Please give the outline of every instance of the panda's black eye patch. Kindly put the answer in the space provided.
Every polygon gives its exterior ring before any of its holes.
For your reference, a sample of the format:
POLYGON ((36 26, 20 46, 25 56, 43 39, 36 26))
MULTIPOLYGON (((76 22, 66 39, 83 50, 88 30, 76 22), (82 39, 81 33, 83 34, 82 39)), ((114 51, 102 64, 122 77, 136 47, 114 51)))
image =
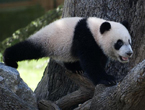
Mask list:
POLYGON ((115 44, 114 47, 116 50, 119 50, 123 44, 124 44, 122 40, 119 39, 115 44))

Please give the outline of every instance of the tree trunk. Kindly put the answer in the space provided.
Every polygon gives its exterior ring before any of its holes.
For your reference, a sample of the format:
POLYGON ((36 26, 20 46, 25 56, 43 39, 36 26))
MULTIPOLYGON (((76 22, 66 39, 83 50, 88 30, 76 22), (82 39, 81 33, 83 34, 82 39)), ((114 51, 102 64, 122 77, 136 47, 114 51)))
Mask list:
POLYGON ((63 68, 53 60, 50 60, 50 61, 46 69, 45 70, 44 74, 35 91, 37 98, 38 101, 42 99, 51 100, 51 101, 55 101, 67 94, 73 92, 73 91, 78 89, 78 88, 71 80, 66 77, 64 73, 65 73, 65 69, 63 68))
MULTIPOLYGON (((141 108, 137 110, 144 110, 143 107, 145 107, 143 103, 145 98, 141 96, 145 96, 145 89, 144 91, 145 86, 143 86, 145 82, 143 75, 144 75, 144 63, 140 64, 142 69, 137 66, 136 74, 131 74, 127 75, 129 71, 129 73, 133 73, 131 69, 140 62, 144 60, 145 56, 145 44, 144 46, 145 38, 145 27, 144 29, 145 21, 144 23, 145 17, 145 1, 143 0, 87 0, 65 0, 63 13, 63 17, 70 17, 76 16, 87 17, 94 16, 105 19, 120 22, 124 20, 129 21, 130 25, 130 33, 132 37, 134 54, 130 62, 126 64, 122 64, 118 62, 112 62, 111 60, 106 68, 107 73, 114 75, 117 79, 118 85, 109 88, 102 85, 97 85, 95 89, 95 94, 93 98, 80 106, 80 107, 75 110, 82 110, 91 108, 90 110, 104 110, 136 110, 133 108, 141 108), (137 80, 134 80, 134 76, 135 78, 137 80), (138 79, 142 79, 141 81, 138 79)), ((44 75, 35 92, 37 96, 38 100, 43 99, 52 100, 62 108, 60 109, 66 109, 70 108, 75 105, 90 99, 93 94, 94 90, 84 86, 84 84, 79 85, 78 81, 86 82, 91 85, 85 78, 83 81, 81 77, 76 82, 77 77, 73 76, 72 78, 71 73, 66 74, 66 70, 59 65, 53 61, 50 61, 49 65, 44 73, 44 75), (81 99, 76 98, 76 100, 83 100, 76 103, 71 102, 69 98, 74 95, 75 92, 77 96, 81 99), (63 104, 57 103, 61 100, 66 97, 69 106, 65 107, 63 104), (78 93, 77 89, 82 87, 86 89, 78 93), (86 91, 84 95, 86 98, 84 99, 80 93, 84 93, 86 91), (69 93, 74 92, 72 91, 76 91, 70 95, 72 96, 67 97, 69 93), (70 79, 74 80, 75 83, 71 82, 70 79), (88 95, 90 92, 92 95, 88 95), (61 98, 63 95, 65 97, 61 98), (41 88, 45 88, 44 90, 41 88), (69 103, 70 101, 71 105, 69 103)), ((66 101, 63 102, 66 103, 66 101)))

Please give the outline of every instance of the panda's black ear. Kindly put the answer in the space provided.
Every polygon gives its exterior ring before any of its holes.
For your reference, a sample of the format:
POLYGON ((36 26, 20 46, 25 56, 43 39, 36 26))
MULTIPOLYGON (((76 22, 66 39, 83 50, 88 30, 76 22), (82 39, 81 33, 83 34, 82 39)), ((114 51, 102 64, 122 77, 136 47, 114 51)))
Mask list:
POLYGON ((111 28, 111 24, 109 22, 105 22, 101 24, 100 28, 100 32, 102 35, 105 31, 109 31, 111 28))
POLYGON ((129 31, 129 25, 128 21, 124 20, 126 21, 122 21, 121 24, 124 25, 129 31))

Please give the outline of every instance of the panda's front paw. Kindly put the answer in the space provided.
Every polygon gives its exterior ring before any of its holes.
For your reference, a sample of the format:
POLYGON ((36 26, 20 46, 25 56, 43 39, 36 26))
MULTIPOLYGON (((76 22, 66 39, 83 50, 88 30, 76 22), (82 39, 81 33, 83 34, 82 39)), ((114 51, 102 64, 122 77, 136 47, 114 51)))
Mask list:
POLYGON ((107 75, 106 73, 106 75, 102 77, 98 83, 99 84, 104 84, 106 86, 111 86, 116 85, 116 80, 114 76, 110 75, 107 75))

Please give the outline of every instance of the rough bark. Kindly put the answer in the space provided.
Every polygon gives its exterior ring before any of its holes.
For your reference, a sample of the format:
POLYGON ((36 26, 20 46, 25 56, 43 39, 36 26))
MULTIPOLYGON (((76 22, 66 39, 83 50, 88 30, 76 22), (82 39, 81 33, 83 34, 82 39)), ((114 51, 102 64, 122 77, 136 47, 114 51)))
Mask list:
POLYGON ((94 88, 95 88, 91 81, 84 77, 80 74, 75 74, 65 69, 65 67, 61 64, 56 63, 55 61, 51 60, 48 67, 44 73, 45 73, 41 81, 37 87, 35 91, 39 105, 39 109, 42 110, 43 110, 44 106, 44 103, 50 103, 46 101, 47 100, 55 101, 53 102, 58 105, 61 109, 66 110, 71 110, 80 103, 92 98, 94 92, 94 88), (80 87, 79 91, 78 89, 77 91, 78 86, 80 87), (45 99, 45 101, 43 100, 40 99, 45 99), (63 73, 58 73, 61 72, 63 73))
POLYGON ((145 60, 133 68, 123 80, 123 81, 119 83, 115 86, 111 87, 106 87, 102 85, 98 85, 96 86, 96 90, 93 98, 91 103, 91 107, 90 110, 144 110, 145 106, 144 103, 145 99, 144 95, 145 97, 145 60))
POLYGON ((37 98, 38 102, 39 101, 42 99, 51 100, 51 101, 55 101, 67 94, 68 94, 79 88, 67 77, 66 76, 64 73, 65 73, 65 69, 55 62, 56 61, 51 60, 50 61, 45 71, 42 79, 39 83, 35 91, 37 98))
POLYGON ((0 63, 0 110, 38 110, 37 105, 37 103, 35 95, 32 91, 23 81, 20 77, 19 73, 13 68, 3 65, 5 64, 0 63))
POLYGON ((60 110, 60 109, 57 105, 50 101, 45 100, 41 100, 40 104, 39 102, 38 105, 39 109, 42 110, 60 110))
MULTIPOLYGON (((67 17, 80 16, 85 17, 94 16, 102 18, 119 22, 125 20, 129 21, 130 25, 130 32, 132 37, 134 54, 130 62, 126 64, 122 64, 118 62, 112 62, 111 60, 106 68, 107 73, 110 74, 114 75, 117 79, 118 83, 116 86, 110 87, 106 87, 102 85, 97 85, 95 89, 95 94, 93 98, 93 99, 88 100, 89 96, 86 95, 88 101, 81 105, 80 107, 76 108, 76 110, 112 110, 144 110, 144 105, 143 103, 145 99, 144 96, 145 91, 144 88, 145 88, 144 83, 144 67, 145 49, 145 27, 144 29, 145 22, 143 22, 145 19, 145 1, 143 0, 88 0, 65 0, 63 13, 63 17, 67 17), (143 62, 137 66, 135 68, 134 66, 141 62, 142 60, 143 62), (129 71, 129 75, 127 75, 128 73, 129 71)), ((66 75, 72 79, 74 80, 74 77, 70 77, 72 75, 65 74, 65 72, 60 69, 55 69, 57 72, 53 72, 52 70, 58 66, 61 67, 57 64, 52 64, 55 62, 51 61, 49 66, 53 65, 51 70, 49 67, 49 71, 47 74, 45 70, 45 74, 50 77, 45 78, 45 80, 49 80, 49 81, 48 85, 53 84, 52 86, 48 86, 47 91, 49 94, 53 94, 53 95, 47 97, 47 101, 48 100, 56 99, 52 101, 54 101, 58 102, 60 97, 62 99, 66 97, 69 102, 69 97, 66 96, 62 98, 61 97, 77 89, 78 88, 72 89, 70 91, 71 86, 76 84, 72 83, 66 76, 64 79, 68 79, 67 80, 63 80, 62 76, 64 77, 66 75), (54 81, 53 77, 57 77, 59 79, 54 81), (58 73, 58 72, 58 70, 61 74, 57 75, 53 73, 58 73), (55 82, 59 80, 59 84, 55 82), (58 88, 61 84, 61 88, 58 89, 58 88), (61 91, 65 90, 65 92, 61 91), (51 91, 55 91, 55 95, 54 92, 51 91), (66 85, 63 84, 65 83, 66 85)), ((44 98, 38 95, 37 95, 38 99, 44 98)), ((72 105, 67 107, 62 108, 63 109, 73 106, 73 102, 72 105)), ((45 84, 41 84, 42 88, 46 85, 45 84)), ((41 94, 40 93, 40 91, 37 91, 37 94, 41 94)), ((58 104, 61 108, 63 106, 58 104)), ((83 85, 79 85, 80 88, 83 85)), ((72 93, 70 97, 74 94, 72 93)), ((41 82, 43 81, 44 77, 43 78, 41 82)), ((89 89, 85 89, 88 90, 89 92, 89 89)), ((38 88, 40 88, 39 85, 38 88)))

